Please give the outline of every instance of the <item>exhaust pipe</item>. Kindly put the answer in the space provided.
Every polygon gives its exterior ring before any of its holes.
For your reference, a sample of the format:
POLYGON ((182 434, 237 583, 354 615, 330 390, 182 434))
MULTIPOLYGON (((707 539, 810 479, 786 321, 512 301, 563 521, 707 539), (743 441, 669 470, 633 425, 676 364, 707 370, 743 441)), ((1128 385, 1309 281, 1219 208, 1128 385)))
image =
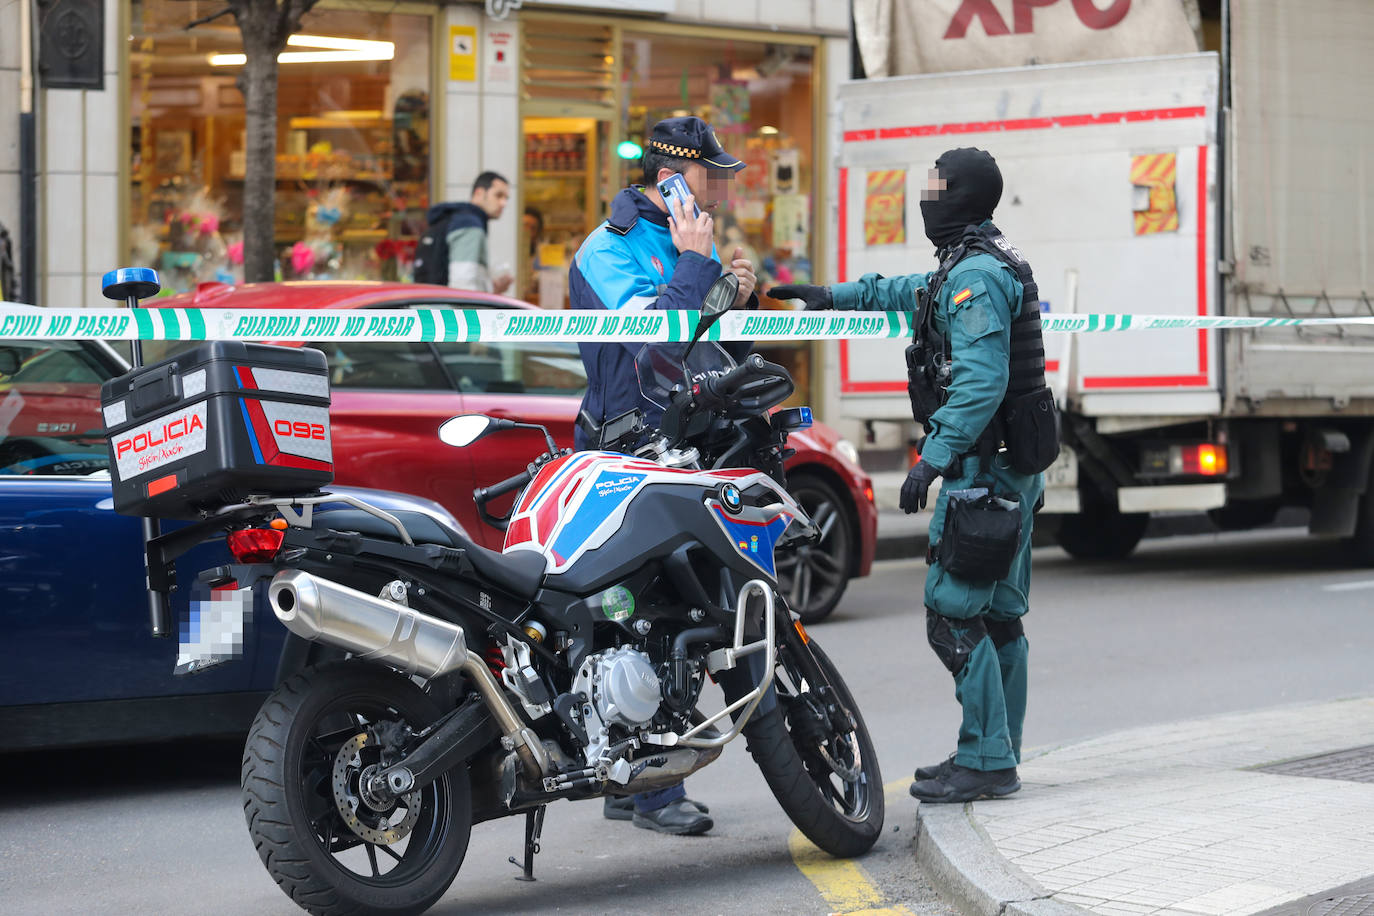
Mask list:
POLYGON ((368 659, 384 661, 409 676, 435 677, 462 668, 468 652, 462 627, 395 603, 389 602, 298 570, 287 570, 276 574, 269 588, 269 600, 276 616, 291 632, 308 640, 324 642, 368 659))
POLYGON ((533 772, 543 776, 551 771, 547 757, 537 738, 526 728, 481 657, 467 648, 463 627, 298 570, 285 570, 275 575, 267 593, 275 615, 290 632, 305 639, 337 647, 365 659, 385 662, 408 676, 419 675, 427 679, 460 670, 480 692, 505 737, 533 772))

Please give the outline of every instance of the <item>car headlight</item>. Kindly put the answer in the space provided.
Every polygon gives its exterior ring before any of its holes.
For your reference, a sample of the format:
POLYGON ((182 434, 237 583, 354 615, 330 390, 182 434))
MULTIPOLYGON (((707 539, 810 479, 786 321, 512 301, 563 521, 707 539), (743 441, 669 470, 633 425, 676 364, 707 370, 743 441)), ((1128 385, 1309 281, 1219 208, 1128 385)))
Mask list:
POLYGON ((857 466, 860 464, 859 459, 859 454, 855 445, 847 439, 839 439, 835 445, 835 451, 848 461, 857 466))

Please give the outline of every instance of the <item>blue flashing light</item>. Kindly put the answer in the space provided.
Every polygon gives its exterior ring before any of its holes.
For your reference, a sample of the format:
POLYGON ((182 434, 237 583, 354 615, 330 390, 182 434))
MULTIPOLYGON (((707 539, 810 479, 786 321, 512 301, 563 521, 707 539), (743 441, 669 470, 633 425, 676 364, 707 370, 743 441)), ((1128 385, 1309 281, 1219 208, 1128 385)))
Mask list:
POLYGON ((151 268, 136 268, 118 268, 105 273, 102 280, 102 290, 105 297, 114 300, 125 301, 132 297, 139 299, 147 298, 155 295, 160 291, 161 287, 157 272, 151 268))
POLYGON ((616 149, 617 154, 619 158, 630 160, 641 158, 643 154, 643 148, 638 144, 630 140, 626 140, 619 143, 616 149))

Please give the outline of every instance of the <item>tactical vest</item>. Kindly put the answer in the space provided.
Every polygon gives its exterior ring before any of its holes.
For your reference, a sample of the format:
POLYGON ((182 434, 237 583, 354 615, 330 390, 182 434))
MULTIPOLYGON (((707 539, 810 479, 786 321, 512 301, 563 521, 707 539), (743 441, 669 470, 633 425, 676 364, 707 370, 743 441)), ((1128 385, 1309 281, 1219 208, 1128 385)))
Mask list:
POLYGON ((990 254, 1014 271, 1023 288, 1021 307, 1010 328, 1009 378, 1006 393, 992 422, 980 437, 979 451, 987 455, 1005 447, 1011 467, 1024 474, 1038 473, 1051 465, 1059 451, 1060 416, 1045 380, 1045 356, 1041 326, 1038 289, 1028 262, 991 222, 985 226, 968 226, 959 242, 942 261, 918 301, 912 344, 907 348, 908 388, 914 419, 930 432, 930 416, 944 403, 952 375, 950 341, 936 329, 933 319, 934 306, 950 272, 964 257, 976 253, 990 254))

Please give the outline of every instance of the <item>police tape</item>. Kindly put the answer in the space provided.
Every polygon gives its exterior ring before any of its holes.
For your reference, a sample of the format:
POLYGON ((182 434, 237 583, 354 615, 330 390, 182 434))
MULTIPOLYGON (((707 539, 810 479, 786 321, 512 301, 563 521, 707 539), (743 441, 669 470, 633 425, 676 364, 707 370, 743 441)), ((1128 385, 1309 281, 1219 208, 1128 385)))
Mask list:
MULTIPOLYGON (((557 311, 443 308, 340 310, 248 310, 185 308, 50 309, 0 302, 0 339, 143 341, 215 340, 268 341, 374 341, 683 342, 691 339, 701 314, 694 310, 611 312, 596 310, 557 311)), ((802 312, 726 312, 705 337, 716 341, 897 339, 911 337, 913 314, 905 311, 872 312, 832 311, 802 312)), ((1177 329, 1246 329, 1374 324, 1374 316, 1312 318, 1101 314, 1042 314, 1042 329, 1049 334, 1177 329)))

